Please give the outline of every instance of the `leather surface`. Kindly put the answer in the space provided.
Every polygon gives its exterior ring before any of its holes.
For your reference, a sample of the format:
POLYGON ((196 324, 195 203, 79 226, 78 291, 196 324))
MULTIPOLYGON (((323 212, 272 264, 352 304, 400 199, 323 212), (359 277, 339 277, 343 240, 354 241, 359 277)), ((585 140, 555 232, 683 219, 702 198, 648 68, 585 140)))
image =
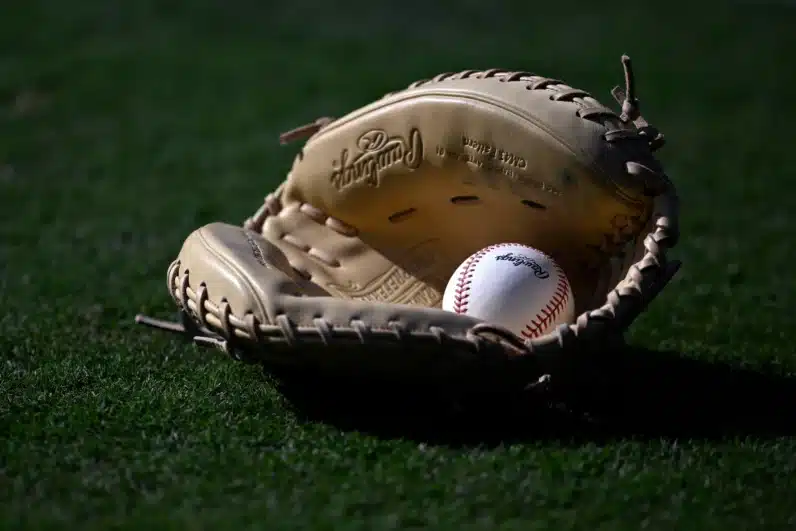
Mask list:
POLYGON ((282 249, 293 267, 337 297, 438 307, 450 275, 467 256, 488 245, 511 241, 533 246, 552 256, 564 268, 572 284, 578 311, 583 311, 605 294, 594 290, 604 276, 616 275, 610 260, 640 242, 634 240, 651 219, 652 200, 642 179, 628 171, 628 161, 662 175, 662 170, 645 143, 634 136, 634 124, 622 122, 615 113, 584 92, 543 78, 525 76, 515 81, 505 74, 490 76, 427 82, 389 95, 328 124, 305 143, 277 197, 281 207, 256 229, 282 249), (324 220, 332 218, 351 228, 348 235, 331 230, 324 220), (627 138, 611 142, 604 135, 618 130, 627 132, 627 138))
POLYGON ((323 120, 283 135, 283 140, 307 132, 312 135, 300 151, 286 180, 265 198, 259 209, 240 226, 212 222, 190 234, 167 273, 168 290, 182 312, 180 324, 138 315, 139 323, 187 335, 201 345, 213 345, 242 361, 296 366, 328 374, 384 376, 404 381, 427 377, 441 385, 456 382, 493 388, 543 383, 568 356, 618 339, 674 276, 681 264, 666 257, 679 238, 679 202, 675 188, 651 153, 665 140, 639 113, 629 58, 623 57, 626 85, 621 118, 586 93, 556 81, 524 73, 466 71, 417 82, 336 120, 323 120), (499 326, 438 309, 447 280, 463 259, 486 246, 512 241, 538 247, 563 267, 574 291, 576 319, 541 337, 524 340, 499 326))
POLYGON ((361 321, 374 328, 388 328, 392 323, 417 332, 427 331, 432 327, 441 327, 451 336, 465 336, 467 331, 481 320, 432 308, 419 308, 407 305, 372 305, 329 296, 297 275, 292 277, 280 270, 285 268, 283 255, 264 238, 243 228, 223 223, 212 223, 199 228, 187 237, 177 259, 179 274, 189 274, 195 281, 189 286, 196 292, 201 283, 207 291, 209 301, 216 306, 223 299, 230 307, 231 314, 240 319, 252 314, 257 322, 267 324, 276 322, 278 315, 287 315, 296 326, 314 326, 313 320, 321 318, 333 326, 349 327, 352 321, 361 321), (284 267, 278 268, 272 264, 280 264, 284 267))

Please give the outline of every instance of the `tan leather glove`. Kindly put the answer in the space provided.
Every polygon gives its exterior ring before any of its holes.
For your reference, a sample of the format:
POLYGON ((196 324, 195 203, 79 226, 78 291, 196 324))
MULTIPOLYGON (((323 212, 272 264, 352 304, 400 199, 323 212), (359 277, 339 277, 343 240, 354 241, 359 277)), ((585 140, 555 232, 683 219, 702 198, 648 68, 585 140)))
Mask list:
POLYGON ((629 58, 623 57, 627 89, 613 89, 623 107, 618 114, 585 93, 559 81, 524 72, 470 70, 419 81, 338 119, 323 119, 282 136, 283 142, 309 135, 286 179, 242 227, 218 223, 199 228, 188 237, 168 272, 168 290, 179 306, 188 329, 139 316, 141 323, 187 332, 201 342, 217 345, 240 359, 391 378, 450 378, 455 373, 464 381, 490 380, 498 386, 510 376, 529 383, 548 373, 551 361, 569 350, 581 350, 618 338, 674 275, 680 263, 667 260, 666 252, 677 240, 678 203, 675 188, 652 153, 663 143, 663 137, 640 117, 629 58), (516 242, 536 247, 556 259, 572 282, 578 318, 539 339, 524 340, 494 325, 439 309, 443 291, 453 271, 469 255, 490 244, 516 242))

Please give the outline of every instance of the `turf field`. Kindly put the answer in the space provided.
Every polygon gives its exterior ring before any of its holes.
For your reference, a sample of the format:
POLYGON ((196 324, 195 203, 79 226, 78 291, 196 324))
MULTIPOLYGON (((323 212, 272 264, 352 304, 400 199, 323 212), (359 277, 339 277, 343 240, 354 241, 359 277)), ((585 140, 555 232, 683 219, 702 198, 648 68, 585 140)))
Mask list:
POLYGON ((584 0, 561 3, 442 1, 320 3, 231 0, 104 2, 97 0, 29 0, 0 8, 0 508, 0 527, 8 529, 404 529, 483 530, 796 529, 796 392, 794 236, 796 229, 795 9, 789 2, 696 2, 653 12, 648 1, 614 7, 584 0), (517 403, 484 404, 463 417, 441 416, 407 390, 388 401, 348 392, 337 382, 317 383, 315 397, 280 389, 260 371, 132 324, 136 312, 170 317, 173 308, 165 290, 165 270, 188 232, 207 221, 242 222, 287 170, 296 146, 279 147, 277 133, 324 115, 340 115, 385 93, 443 71, 501 66, 559 77, 607 102, 610 88, 621 81, 620 54, 632 55, 644 114, 669 137, 661 156, 683 195, 681 275, 631 331, 630 339, 637 347, 610 392, 582 395, 592 421, 554 410, 540 415, 517 403))

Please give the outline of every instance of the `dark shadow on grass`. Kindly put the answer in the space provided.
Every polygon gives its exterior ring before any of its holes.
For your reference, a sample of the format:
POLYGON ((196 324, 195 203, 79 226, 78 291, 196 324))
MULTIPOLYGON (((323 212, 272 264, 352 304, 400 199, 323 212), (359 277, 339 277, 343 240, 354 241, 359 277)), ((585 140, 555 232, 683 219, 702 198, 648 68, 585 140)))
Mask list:
POLYGON ((796 435, 796 378, 769 375, 724 364, 700 362, 677 353, 626 347, 620 351, 591 356, 594 366, 569 371, 570 375, 558 375, 550 394, 509 393, 458 395, 380 383, 369 385, 320 377, 279 375, 278 380, 283 395, 303 418, 387 438, 398 438, 451 446, 493 446, 503 443, 538 440, 554 440, 562 444, 581 444, 585 442, 605 442, 618 439, 679 438, 768 437, 796 435))

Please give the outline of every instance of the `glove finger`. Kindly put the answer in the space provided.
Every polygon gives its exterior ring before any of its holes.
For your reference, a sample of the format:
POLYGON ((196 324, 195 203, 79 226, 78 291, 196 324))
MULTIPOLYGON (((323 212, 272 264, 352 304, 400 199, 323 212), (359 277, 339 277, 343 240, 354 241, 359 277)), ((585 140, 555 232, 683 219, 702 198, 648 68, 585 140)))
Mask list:
POLYGON ((177 303, 202 326, 224 339, 207 340, 229 351, 241 352, 247 361, 293 365, 340 374, 379 375, 395 378, 441 378, 466 372, 475 377, 486 367, 504 367, 512 357, 528 353, 521 344, 507 340, 498 334, 472 332, 481 320, 432 308, 348 300, 325 296, 307 296, 299 280, 271 265, 264 257, 278 261, 278 255, 270 255, 266 240, 246 229, 218 223, 201 227, 189 236, 172 268, 171 292, 177 303))

